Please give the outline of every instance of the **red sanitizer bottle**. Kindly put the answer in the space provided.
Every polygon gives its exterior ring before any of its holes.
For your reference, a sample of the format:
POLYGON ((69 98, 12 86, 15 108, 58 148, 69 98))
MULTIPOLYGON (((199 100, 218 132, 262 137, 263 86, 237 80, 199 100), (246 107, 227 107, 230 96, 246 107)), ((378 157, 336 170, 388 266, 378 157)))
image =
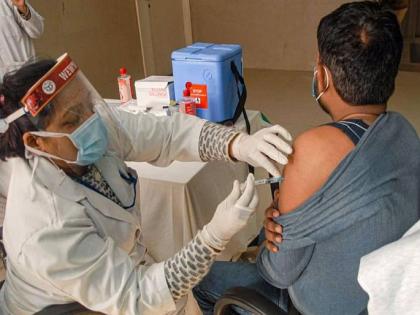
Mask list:
POLYGON ((118 78, 118 82, 120 97, 121 103, 125 103, 133 99, 132 89, 132 85, 131 76, 127 74, 127 70, 124 67, 120 69, 120 75, 118 78))
POLYGON ((183 98, 178 101, 179 107, 179 112, 187 114, 196 116, 196 104, 194 98, 190 97, 190 92, 189 88, 191 85, 191 83, 187 82, 186 87, 187 88, 183 90, 183 98))

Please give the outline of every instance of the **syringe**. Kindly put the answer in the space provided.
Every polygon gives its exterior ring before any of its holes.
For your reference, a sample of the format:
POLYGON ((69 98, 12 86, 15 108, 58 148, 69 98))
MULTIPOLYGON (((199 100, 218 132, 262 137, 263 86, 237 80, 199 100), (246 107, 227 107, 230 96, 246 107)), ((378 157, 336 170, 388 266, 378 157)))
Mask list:
POLYGON ((283 177, 282 176, 279 176, 275 177, 267 178, 255 180, 255 184, 256 186, 259 185, 267 184, 280 183, 283 181, 283 177))

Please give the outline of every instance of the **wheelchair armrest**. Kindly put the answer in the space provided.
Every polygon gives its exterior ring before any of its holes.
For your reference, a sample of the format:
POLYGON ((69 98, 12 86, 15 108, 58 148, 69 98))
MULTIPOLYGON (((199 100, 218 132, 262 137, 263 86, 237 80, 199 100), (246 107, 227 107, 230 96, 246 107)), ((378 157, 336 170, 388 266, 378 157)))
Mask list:
POLYGON ((230 311, 231 306, 237 306, 254 314, 259 315, 287 315, 287 313, 285 312, 272 302, 254 290, 243 287, 238 287, 227 290, 225 294, 216 302, 214 314, 216 315, 231 314, 230 311))

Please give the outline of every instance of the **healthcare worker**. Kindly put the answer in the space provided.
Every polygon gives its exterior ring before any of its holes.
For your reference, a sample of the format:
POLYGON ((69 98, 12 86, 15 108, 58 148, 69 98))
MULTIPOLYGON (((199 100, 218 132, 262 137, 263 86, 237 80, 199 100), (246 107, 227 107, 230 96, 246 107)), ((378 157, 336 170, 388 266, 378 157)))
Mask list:
POLYGON ((43 18, 24 0, 0 0, 0 82, 6 72, 16 69, 35 57, 35 50, 32 40, 38 38, 42 35, 44 28, 43 18))
MULTIPOLYGON (((2 80, 3 76, 7 71, 15 69, 23 65, 23 63, 35 57, 35 50, 32 40, 40 37, 43 32, 44 28, 43 18, 24 0, 0 0, 0 83, 2 80)), ((0 160, 0 210, 2 214, 4 210, 3 206, 6 200, 6 196, 4 189, 8 184, 10 173, 10 165, 0 160)), ((3 224, 0 221, 0 226, 3 224)))
POLYGON ((214 260, 234 234, 244 227, 256 208, 258 201, 252 174, 242 186, 236 181, 230 194, 217 208, 212 219, 185 248, 164 262, 153 262, 142 243, 142 230, 136 193, 137 175, 124 161, 144 161, 165 167, 173 161, 241 160, 256 166, 262 166, 275 176, 280 175, 275 163, 287 163, 286 155, 292 151, 283 138, 290 140, 290 134, 280 126, 271 127, 249 135, 187 115, 177 114, 171 117, 159 118, 149 114, 134 115, 109 107, 98 94, 75 63, 66 53, 55 62, 46 60, 33 63, 5 76, 0 91, 3 101, 0 105, 0 158, 14 157, 4 225, 4 242, 8 256, 6 281, 0 292, 0 308, 3 314, 33 314, 51 305, 77 302, 89 309, 107 314, 164 314, 175 311, 191 288, 205 275, 214 260))

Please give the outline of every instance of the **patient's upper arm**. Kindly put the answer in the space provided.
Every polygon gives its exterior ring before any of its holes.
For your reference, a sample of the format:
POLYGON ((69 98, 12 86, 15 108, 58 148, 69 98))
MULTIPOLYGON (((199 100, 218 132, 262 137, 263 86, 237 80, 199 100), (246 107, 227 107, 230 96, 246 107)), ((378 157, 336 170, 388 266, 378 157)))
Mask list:
POLYGON ((354 147, 354 145, 343 132, 336 128, 329 126, 321 126, 305 132, 296 139, 293 146, 294 150, 293 154, 289 157, 289 162, 285 167, 283 172, 284 180, 280 186, 279 195, 279 209, 282 214, 287 213, 292 211, 301 205, 323 186, 333 171, 344 158, 354 147))

